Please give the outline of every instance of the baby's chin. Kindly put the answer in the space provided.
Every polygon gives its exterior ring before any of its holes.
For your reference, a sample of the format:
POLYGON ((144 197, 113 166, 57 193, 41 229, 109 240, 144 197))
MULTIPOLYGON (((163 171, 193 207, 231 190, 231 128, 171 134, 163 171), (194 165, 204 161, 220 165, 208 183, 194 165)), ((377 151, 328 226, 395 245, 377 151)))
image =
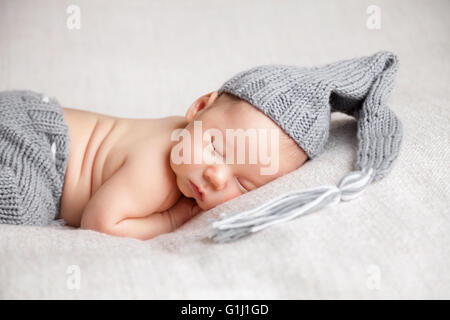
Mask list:
POLYGON ((200 201, 195 198, 193 198, 196 202, 199 207, 204 211, 206 211, 213 208, 214 207, 216 207, 209 204, 204 202, 205 201, 200 201))

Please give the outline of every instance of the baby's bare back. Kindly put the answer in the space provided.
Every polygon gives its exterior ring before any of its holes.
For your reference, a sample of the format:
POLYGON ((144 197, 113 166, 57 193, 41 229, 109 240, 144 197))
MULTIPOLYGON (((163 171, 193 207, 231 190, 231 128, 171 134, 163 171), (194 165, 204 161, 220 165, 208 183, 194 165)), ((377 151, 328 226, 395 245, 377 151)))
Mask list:
POLYGON ((181 123, 177 116, 159 119, 136 119, 120 118, 92 112, 68 108, 64 108, 65 119, 69 127, 70 137, 70 153, 64 185, 61 203, 60 218, 64 219, 68 225, 79 227, 86 208, 90 204, 91 211, 98 211, 98 220, 114 219, 121 215, 140 216, 147 210, 147 214, 167 210, 176 202, 180 195, 176 183, 175 176, 170 167, 169 161, 170 151, 170 133, 181 123))

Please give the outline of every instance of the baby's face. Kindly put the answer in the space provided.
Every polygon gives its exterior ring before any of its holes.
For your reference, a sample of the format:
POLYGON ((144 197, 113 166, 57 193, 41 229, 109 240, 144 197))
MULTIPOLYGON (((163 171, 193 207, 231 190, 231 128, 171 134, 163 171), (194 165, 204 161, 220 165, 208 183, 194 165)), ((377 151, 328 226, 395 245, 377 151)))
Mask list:
POLYGON ((222 94, 219 98, 215 91, 196 100, 187 112, 186 117, 188 124, 178 135, 179 141, 172 149, 170 160, 170 165, 176 176, 176 181, 179 189, 186 197, 195 198, 200 208, 207 210, 247 192, 251 191, 299 167, 307 160, 307 156, 301 148, 290 138, 269 118, 260 111, 243 100, 237 99, 227 94, 222 94))

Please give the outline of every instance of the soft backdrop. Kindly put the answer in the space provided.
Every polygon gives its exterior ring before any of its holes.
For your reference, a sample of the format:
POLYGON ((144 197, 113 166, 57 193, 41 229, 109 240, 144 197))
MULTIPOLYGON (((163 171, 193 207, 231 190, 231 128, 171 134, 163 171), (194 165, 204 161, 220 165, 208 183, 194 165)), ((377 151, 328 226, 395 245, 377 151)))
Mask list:
POLYGON ((208 219, 221 213, 247 208, 288 190, 336 182, 352 168, 356 150, 355 121, 343 115, 335 115, 330 140, 323 155, 299 169, 255 191, 221 205, 195 218, 175 232, 147 241, 119 238, 93 232, 58 226, 44 227, 0 226, 0 298, 315 298, 450 298, 450 263, 449 174, 450 136, 449 1, 235 1, 116 1, 46 1, 0 0, 0 89, 32 89, 56 98, 65 106, 125 117, 159 117, 184 114, 188 106, 199 96, 216 89, 235 73, 258 64, 277 63, 309 66, 373 53, 380 50, 391 50, 399 56, 400 68, 390 105, 404 124, 404 138, 401 153, 390 175, 369 187, 360 198, 272 228, 231 244, 213 244, 206 239, 208 219), (81 11, 81 29, 69 30, 66 25, 69 5, 77 5, 81 11), (381 8, 381 29, 369 29, 366 24, 370 4, 381 8), (80 288, 72 281, 79 275, 80 288))

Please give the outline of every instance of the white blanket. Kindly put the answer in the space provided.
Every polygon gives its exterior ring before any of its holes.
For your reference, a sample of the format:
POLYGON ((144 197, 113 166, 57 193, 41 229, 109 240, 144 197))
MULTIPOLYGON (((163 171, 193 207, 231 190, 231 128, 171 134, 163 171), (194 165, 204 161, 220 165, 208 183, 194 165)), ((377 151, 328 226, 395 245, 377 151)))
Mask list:
POLYGON ((355 121, 341 114, 333 115, 334 122, 326 153, 297 170, 252 192, 230 201, 196 217, 175 232, 146 241, 122 238, 63 226, 35 227, 0 225, 0 298, 151 298, 206 298, 271 298, 275 299, 322 298, 450 298, 450 235, 449 202, 450 112, 449 86, 450 80, 449 1, 377 1, 381 19, 380 29, 367 29, 367 3, 358 1, 150 1, 77 1, 81 15, 81 29, 67 29, 67 1, 41 1, 37 7, 33 1, 0 1, 0 89, 32 89, 57 98, 65 106, 125 117, 159 117, 184 114, 189 105, 199 96, 216 89, 236 72, 258 64, 278 63, 310 66, 373 53, 379 50, 391 50, 400 57, 400 69, 389 105, 404 124, 404 139, 400 155, 390 175, 369 187, 361 197, 276 226, 230 244, 215 244, 208 241, 208 219, 221 213, 248 208, 285 191, 335 183, 352 168, 356 149, 355 121))

